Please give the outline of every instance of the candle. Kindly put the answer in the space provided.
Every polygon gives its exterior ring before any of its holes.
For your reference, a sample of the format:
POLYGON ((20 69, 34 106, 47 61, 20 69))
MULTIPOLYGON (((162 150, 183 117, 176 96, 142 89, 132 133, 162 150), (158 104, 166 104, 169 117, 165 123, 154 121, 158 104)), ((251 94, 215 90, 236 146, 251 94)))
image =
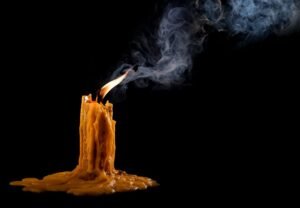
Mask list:
MULTIPOLYGON (((47 191, 61 191, 77 195, 95 195, 104 194, 142 189, 158 185, 158 183, 149 178, 128 174, 123 171, 116 170, 114 166, 115 154, 116 147, 115 144, 115 126, 116 122, 113 119, 113 105, 107 101, 105 105, 101 102, 100 103, 93 101, 91 95, 87 96, 83 96, 82 99, 80 115, 80 148, 79 161, 77 167, 72 171, 61 172, 49 175, 40 180, 36 178, 26 178, 20 181, 11 182, 10 184, 14 186, 23 186, 24 191, 38 192, 47 191)), ((106 90, 108 86, 111 90, 111 86, 104 85, 101 91, 106 90)), ((115 79, 119 82, 123 81, 121 80, 115 79)), ((116 84, 115 80, 111 84, 116 84)))

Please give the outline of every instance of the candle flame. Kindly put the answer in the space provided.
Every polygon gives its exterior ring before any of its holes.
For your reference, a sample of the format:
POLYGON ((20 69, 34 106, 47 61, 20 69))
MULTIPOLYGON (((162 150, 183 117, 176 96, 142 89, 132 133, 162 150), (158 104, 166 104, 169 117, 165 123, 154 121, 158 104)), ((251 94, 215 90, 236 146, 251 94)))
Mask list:
POLYGON ((109 82, 102 87, 100 91, 100 96, 102 99, 106 96, 109 91, 122 82, 127 76, 130 70, 127 70, 124 74, 113 80, 109 82))

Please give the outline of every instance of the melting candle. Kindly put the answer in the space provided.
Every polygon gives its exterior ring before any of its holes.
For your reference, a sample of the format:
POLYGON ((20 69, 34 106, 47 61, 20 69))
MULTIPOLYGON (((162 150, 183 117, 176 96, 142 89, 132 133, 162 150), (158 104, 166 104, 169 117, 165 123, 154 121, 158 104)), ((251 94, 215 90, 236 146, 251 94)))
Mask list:
MULTIPOLYGON (((115 145, 115 128, 116 122, 113 118, 113 105, 107 101, 105 105, 101 102, 93 101, 91 95, 82 97, 80 116, 80 151, 78 164, 73 171, 60 172, 46 176, 42 179, 32 178, 26 178, 20 181, 11 182, 10 184, 14 186, 23 186, 24 191, 38 192, 49 191, 61 191, 76 195, 96 195, 144 189, 158 185, 158 183, 150 178, 129 174, 124 171, 116 170, 114 166, 116 146, 115 145)), ((109 83, 103 87, 100 93, 103 97, 116 85, 120 83, 126 76, 128 72, 125 74, 109 83), (114 85, 112 88, 110 84, 114 85)))

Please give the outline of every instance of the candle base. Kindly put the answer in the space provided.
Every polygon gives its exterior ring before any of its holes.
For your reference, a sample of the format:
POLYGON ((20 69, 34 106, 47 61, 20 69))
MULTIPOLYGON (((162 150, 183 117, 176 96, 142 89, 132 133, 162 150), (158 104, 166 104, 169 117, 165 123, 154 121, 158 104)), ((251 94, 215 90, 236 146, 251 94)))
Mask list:
POLYGON ((159 184, 153 180, 149 178, 128 174, 122 171, 117 171, 113 174, 109 176, 105 175, 105 174, 97 176, 91 180, 81 178, 80 173, 75 170, 71 172, 62 172, 49 175, 40 180, 36 178, 26 178, 20 181, 15 181, 10 183, 10 185, 17 186, 24 186, 23 191, 38 192, 50 191, 55 192, 67 192, 67 193, 79 196, 82 195, 97 195, 108 194, 112 193, 147 189, 149 187, 153 187, 159 184))

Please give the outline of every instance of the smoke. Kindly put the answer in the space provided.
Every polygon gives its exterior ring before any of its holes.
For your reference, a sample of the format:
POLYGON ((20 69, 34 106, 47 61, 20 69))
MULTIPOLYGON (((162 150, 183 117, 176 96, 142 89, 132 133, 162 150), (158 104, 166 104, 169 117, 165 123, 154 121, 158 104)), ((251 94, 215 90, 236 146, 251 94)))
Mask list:
POLYGON ((229 12, 228 18, 227 20, 229 29, 235 34, 239 34, 240 33, 245 35, 251 39, 264 38, 273 33, 279 33, 283 31, 291 22, 294 17, 296 9, 296 5, 294 0, 231 0, 230 3, 231 9, 229 12))
MULTIPOLYGON (((155 47, 151 48, 151 43, 149 44, 147 39, 144 36, 137 45, 138 50, 134 51, 132 55, 133 55, 134 64, 138 65, 137 71, 130 72, 127 78, 122 83, 123 86, 133 81, 139 87, 146 87, 151 82, 163 87, 168 87, 180 84, 184 81, 185 74, 190 71, 192 64, 192 56, 195 52, 197 50, 201 49, 202 43, 206 34, 203 27, 206 20, 200 18, 196 18, 197 14, 195 8, 179 7, 173 7, 169 6, 166 10, 161 19, 154 43, 155 47), (198 33, 199 38, 195 38, 198 33)), ((113 75, 113 77, 118 76, 128 65, 122 65, 113 75)))
POLYGON ((192 68, 193 56, 203 50, 203 43, 209 34, 207 26, 214 28, 217 31, 225 31, 232 36, 239 36, 241 44, 247 43, 265 38, 272 34, 281 34, 287 31, 295 30, 299 23, 299 2, 295 0, 229 0, 225 3, 220 0, 198 0, 181 5, 168 5, 163 14, 154 38, 150 34, 149 38, 145 36, 141 38, 132 54, 133 63, 120 66, 112 75, 112 79, 116 78, 123 71, 135 65, 136 70, 130 71, 127 78, 121 83, 120 87, 126 89, 128 83, 133 82, 139 87, 147 87, 150 83, 157 87, 169 87, 182 84, 189 75, 192 68))

